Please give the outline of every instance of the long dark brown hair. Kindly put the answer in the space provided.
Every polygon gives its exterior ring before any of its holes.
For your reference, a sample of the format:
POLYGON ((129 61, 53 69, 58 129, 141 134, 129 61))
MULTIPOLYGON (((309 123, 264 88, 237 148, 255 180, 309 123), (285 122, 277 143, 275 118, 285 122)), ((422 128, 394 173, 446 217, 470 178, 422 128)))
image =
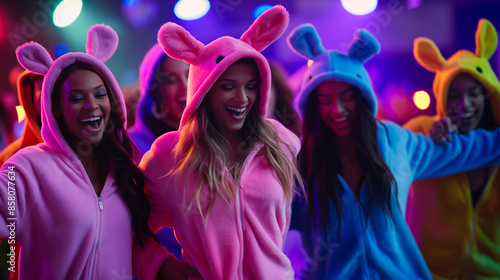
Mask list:
POLYGON ((275 98, 275 103, 274 108, 269 108, 269 110, 272 110, 274 117, 277 120, 290 130, 295 133, 300 138, 302 134, 302 129, 299 115, 297 113, 293 105, 294 95, 292 91, 287 82, 284 72, 278 65, 274 63, 270 63, 271 74, 272 80, 272 84, 274 88, 275 98))
MULTIPOLYGON (((116 94, 109 82, 102 72, 94 66, 90 64, 78 61, 63 70, 56 81, 51 98, 53 103, 58 102, 63 83, 71 74, 79 70, 88 70, 93 72, 100 76, 104 83, 110 101, 111 107, 110 116, 102 141, 95 146, 95 154, 108 163, 111 172, 115 180, 121 194, 131 212, 132 218, 132 227, 141 245, 143 238, 149 237, 157 241, 156 237, 148 226, 148 219, 150 212, 150 206, 145 196, 144 189, 144 176, 136 164, 139 160, 140 156, 139 151, 126 132, 124 125, 125 120, 123 116, 125 112, 121 112, 121 108, 116 98, 116 94)), ((59 117, 57 122, 67 141, 68 138, 64 123, 59 117)))
MULTIPOLYGON (((305 182, 308 204, 308 228, 318 223, 326 232, 330 221, 330 202, 334 206, 338 222, 338 236, 340 236, 343 211, 344 204, 342 200, 343 190, 337 175, 342 174, 343 168, 331 135, 333 133, 323 121, 319 113, 318 93, 317 88, 311 92, 306 106, 303 123, 303 129, 302 148, 299 154, 299 167, 305 182)), ((377 141, 377 123, 366 101, 361 97, 361 93, 358 88, 352 87, 355 91, 355 99, 357 106, 356 116, 352 133, 358 152, 356 156, 361 166, 369 200, 368 206, 364 209, 367 219, 374 206, 392 217, 390 203, 392 188, 396 188, 396 182, 392 173, 380 154, 377 141)))
POLYGON ((477 127, 475 129, 480 128, 491 131, 496 129, 500 125, 496 124, 492 108, 492 102, 494 102, 497 100, 493 99, 489 99, 491 98, 488 93, 486 89, 483 85, 481 85, 481 89, 482 93, 485 97, 483 100, 484 104, 484 111, 480 121, 477 127))

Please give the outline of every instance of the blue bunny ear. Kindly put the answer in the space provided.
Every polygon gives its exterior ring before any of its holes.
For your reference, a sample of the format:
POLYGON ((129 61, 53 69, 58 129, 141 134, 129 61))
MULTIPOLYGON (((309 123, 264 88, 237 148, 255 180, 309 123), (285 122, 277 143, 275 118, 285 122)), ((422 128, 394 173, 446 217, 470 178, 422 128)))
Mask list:
POLYGON ((318 35, 316 30, 313 25, 309 24, 304 24, 297 27, 291 32, 287 38, 288 45, 294 52, 307 59, 311 59, 313 60, 320 55, 325 52, 325 50, 318 35))
POLYGON ((379 42, 375 38, 374 36, 367 31, 363 29, 358 29, 354 34, 354 38, 348 51, 348 56, 357 60, 363 63, 372 57, 380 52, 380 46, 379 42))

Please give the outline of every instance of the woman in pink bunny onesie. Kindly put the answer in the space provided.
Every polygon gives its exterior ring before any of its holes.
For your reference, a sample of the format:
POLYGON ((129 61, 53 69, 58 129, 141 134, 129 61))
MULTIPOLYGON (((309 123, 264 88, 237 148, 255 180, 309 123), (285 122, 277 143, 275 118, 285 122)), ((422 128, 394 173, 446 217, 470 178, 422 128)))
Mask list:
POLYGON ((118 36, 109 26, 95 25, 88 32, 86 53, 68 53, 53 61, 46 49, 33 41, 17 48, 16 53, 20 64, 28 70, 45 76, 42 88, 42 132, 43 143, 22 149, 4 163, 0 171, 0 183, 5 189, 0 192, 0 237, 8 240, 11 245, 18 243, 22 245, 20 256, 11 256, 11 269, 19 271, 19 279, 132 279, 132 250, 140 250, 141 256, 138 260, 136 274, 142 279, 154 279, 161 265, 163 270, 171 264, 179 268, 187 266, 179 263, 155 241, 154 236, 147 223, 149 206, 143 191, 144 177, 135 164, 139 153, 125 132, 126 123, 125 106, 122 93, 113 75, 103 62, 112 56, 118 45, 118 36))
POLYGON ((268 105, 271 78, 269 65, 261 52, 284 32, 288 24, 288 14, 283 6, 275 6, 262 14, 239 39, 224 36, 205 46, 180 26, 169 22, 162 26, 158 34, 158 41, 168 56, 191 63, 188 81, 187 106, 182 116, 179 131, 166 133, 154 142, 150 151, 143 156, 140 166, 146 176, 147 197, 151 204, 150 226, 154 229, 172 226, 183 249, 184 260, 199 271, 204 279, 293 279, 293 271, 290 261, 282 251, 290 220, 292 199, 298 174, 295 165, 295 157, 301 146, 296 135, 274 120, 264 118, 268 105))

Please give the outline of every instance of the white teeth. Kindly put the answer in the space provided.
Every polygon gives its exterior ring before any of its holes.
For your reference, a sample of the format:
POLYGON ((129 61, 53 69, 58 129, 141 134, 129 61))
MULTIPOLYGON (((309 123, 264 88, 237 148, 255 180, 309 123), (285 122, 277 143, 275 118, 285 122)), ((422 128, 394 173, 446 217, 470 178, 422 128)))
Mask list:
POLYGON ((97 121, 101 119, 100 117, 93 117, 86 119, 80 121, 85 122, 97 121))
POLYGON ((343 116, 345 117, 338 118, 334 118, 333 121, 338 123, 339 122, 343 122, 347 120, 348 118, 348 116, 343 116))
POLYGON ((465 113, 467 114, 462 114, 461 117, 464 118, 469 118, 473 116, 475 114, 471 113, 465 113))
POLYGON ((246 107, 241 108, 237 108, 231 107, 226 106, 227 109, 240 113, 244 112, 246 109, 246 107))

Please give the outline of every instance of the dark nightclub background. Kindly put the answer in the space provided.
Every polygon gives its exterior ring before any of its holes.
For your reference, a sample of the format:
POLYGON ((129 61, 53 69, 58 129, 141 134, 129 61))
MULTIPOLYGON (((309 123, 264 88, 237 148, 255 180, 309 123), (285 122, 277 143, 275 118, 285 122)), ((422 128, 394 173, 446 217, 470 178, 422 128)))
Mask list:
MULTIPOLYGON (((345 51, 352 38, 353 32, 358 28, 365 28, 373 34, 381 43, 381 53, 366 63, 376 90, 380 104, 379 118, 389 119, 401 123, 418 114, 433 114, 435 104, 431 93, 431 103, 428 109, 420 110, 413 104, 412 95, 416 90, 424 90, 430 93, 434 75, 420 66, 413 57, 413 40, 420 35, 434 40, 446 59, 458 49, 475 50, 474 36, 479 18, 487 18, 500 30, 500 0, 379 0, 377 9, 368 15, 360 16, 353 15, 344 10, 339 0, 283 0, 279 1, 219 0, 211 1, 211 8, 205 16, 197 20, 187 21, 178 19, 173 11, 176 1, 170 0, 83 0, 83 8, 79 17, 69 27, 59 28, 52 23, 52 12, 61 0, 31 0, 13 1, 1 0, 0 5, 0 92, 11 90, 9 83, 9 71, 18 64, 15 55, 15 48, 24 42, 35 41, 40 43, 56 56, 67 51, 85 51, 86 31, 95 23, 103 23, 111 26, 119 35, 120 43, 115 55, 106 63, 115 75, 122 87, 129 87, 137 81, 139 64, 147 50, 155 43, 158 29, 164 22, 173 21, 183 26, 200 41, 207 44, 216 38, 225 35, 239 37, 253 21, 252 11, 258 4, 282 4, 290 11, 290 24, 284 36, 263 52, 269 60, 280 63, 289 74, 291 84, 295 89, 306 61, 291 51, 286 44, 286 37, 293 28, 303 23, 313 23, 322 37, 325 48, 345 51), (133 2, 135 6, 125 6, 125 2, 133 2)), ((490 60, 494 70, 498 73, 499 57, 498 50, 490 60)))

